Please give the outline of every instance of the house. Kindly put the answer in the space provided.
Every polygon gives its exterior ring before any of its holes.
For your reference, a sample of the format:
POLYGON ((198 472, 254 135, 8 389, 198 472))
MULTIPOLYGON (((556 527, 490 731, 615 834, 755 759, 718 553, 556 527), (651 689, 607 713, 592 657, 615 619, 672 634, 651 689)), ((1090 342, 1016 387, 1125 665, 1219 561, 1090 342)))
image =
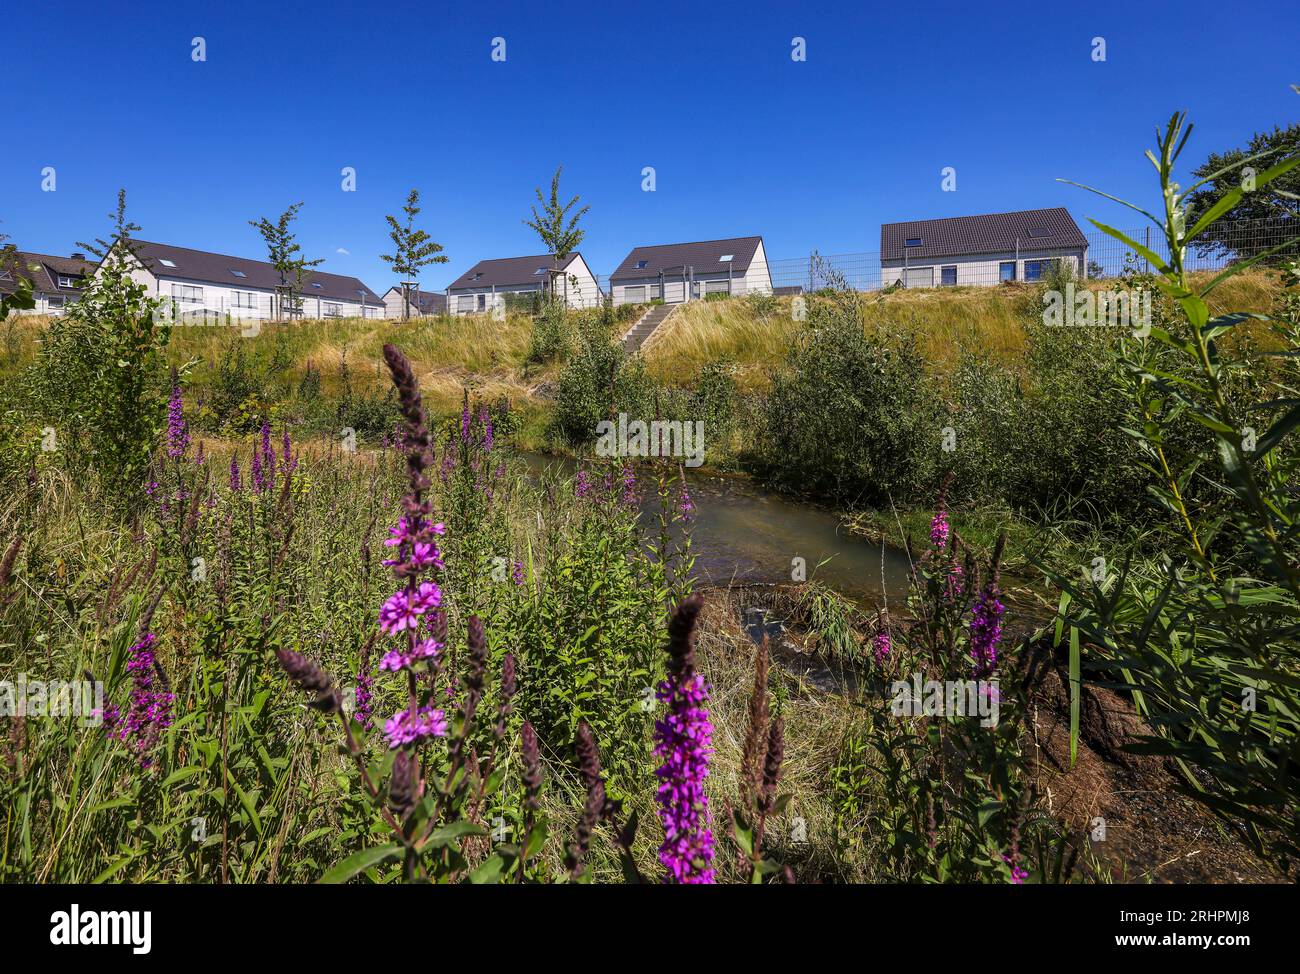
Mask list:
POLYGON ((94 270, 94 263, 86 259, 84 254, 74 253, 69 258, 18 251, 14 251, 0 267, 0 293, 11 293, 16 290, 17 281, 21 278, 29 280, 32 284, 35 306, 26 313, 39 314, 62 314, 66 307, 78 299, 83 282, 94 270))
POLYGON ((882 224, 880 254, 882 287, 901 282, 908 288, 941 285, 993 285, 1005 281, 1037 281, 1046 275, 1054 261, 1070 261, 1076 277, 1086 277, 1088 242, 1066 209, 1054 208, 882 224))
POLYGON ((772 293, 773 289, 763 241, 760 236, 636 247, 624 259, 609 279, 614 305, 633 304, 659 300, 672 304, 717 295, 741 295, 749 293, 772 293))
POLYGON ((279 271, 267 262, 132 239, 131 248, 136 257, 132 278, 147 288, 150 296, 164 301, 164 309, 182 317, 249 319, 269 319, 279 317, 325 318, 354 317, 382 318, 386 312, 381 298, 355 277, 312 271, 305 272, 301 292, 296 299, 296 307, 290 307, 287 295, 281 293, 279 271))
POLYGON ((575 252, 557 262, 553 255, 544 255, 486 260, 480 261, 453 282, 447 289, 448 310, 454 314, 482 313, 507 304, 519 297, 550 291, 562 295, 568 307, 598 307, 603 301, 604 295, 589 267, 580 253, 575 252))
POLYGON ((393 286, 383 295, 382 300, 385 310, 384 316, 388 318, 398 318, 444 314, 447 308, 447 298, 445 294, 420 290, 411 290, 409 301, 410 306, 409 315, 403 315, 403 294, 401 286, 393 286))

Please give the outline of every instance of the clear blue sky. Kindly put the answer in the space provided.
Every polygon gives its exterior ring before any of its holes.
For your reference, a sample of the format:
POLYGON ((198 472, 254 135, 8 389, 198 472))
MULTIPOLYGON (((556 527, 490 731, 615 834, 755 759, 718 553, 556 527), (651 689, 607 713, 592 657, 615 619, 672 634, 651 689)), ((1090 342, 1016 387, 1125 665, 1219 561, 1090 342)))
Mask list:
POLYGON ((633 245, 762 233, 772 258, 876 251, 880 222, 1064 204, 1075 214, 1134 224, 1113 205, 1052 181, 1066 176, 1150 203, 1153 173, 1143 156, 1155 125, 1185 107, 1197 125, 1185 161, 1244 142, 1252 132, 1300 118, 1299 3, 929 3, 916 7, 795 3, 454 3, 236 2, 14 3, 4 13, 0 68, 6 93, 0 141, 0 226, 22 249, 60 254, 109 229, 105 217, 122 185, 143 239, 260 258, 263 244, 246 221, 304 200, 298 234, 308 256, 327 258, 321 269, 358 276, 381 293, 394 281, 379 256, 389 246, 384 219, 414 185, 424 194, 423 223, 451 258, 422 279, 439 288, 481 258, 539 253, 542 247, 520 221, 558 163, 565 164, 562 188, 591 204, 583 252, 596 272, 607 274, 633 245), (57 169, 57 192, 41 192, 41 169, 57 169), (342 193, 340 169, 357 170, 357 192, 342 193), (957 192, 942 192, 940 172, 957 169, 957 192), (206 38, 207 62, 190 59, 194 36, 206 38), (806 37, 807 61, 791 61, 794 36, 806 37), (657 170, 657 192, 640 189, 645 165, 657 170), (1106 62, 1090 59, 1094 36, 1107 40, 1106 62), (506 40, 505 62, 491 60, 492 38, 506 40))

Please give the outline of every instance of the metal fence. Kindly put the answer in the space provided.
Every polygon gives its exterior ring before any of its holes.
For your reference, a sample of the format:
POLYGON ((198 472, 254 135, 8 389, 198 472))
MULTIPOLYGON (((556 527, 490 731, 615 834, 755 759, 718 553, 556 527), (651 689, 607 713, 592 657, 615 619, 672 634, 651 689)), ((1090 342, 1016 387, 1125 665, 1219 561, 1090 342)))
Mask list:
MULTIPOLYGON (((868 292, 902 281, 908 287, 955 285, 991 286, 1010 280, 1033 282, 1049 275, 1059 252, 1036 249, 1030 237, 1006 252, 953 259, 907 255, 882 268, 880 251, 829 255, 814 252, 805 257, 768 260, 772 287, 779 289, 797 288, 810 292, 837 285, 868 292)), ((1188 251, 1185 264, 1189 270, 1217 270, 1300 237, 1300 218, 1281 219, 1214 223, 1208 236, 1188 251)), ((1150 262, 1132 248, 1107 234, 1095 230, 1084 234, 1088 244, 1084 268, 1074 259, 1073 272, 1092 278, 1117 278, 1125 269, 1150 270, 1150 262)), ((1164 261, 1169 257, 1164 240, 1151 227, 1122 231, 1164 261)), ((604 292, 610 294, 608 275, 597 277, 604 292)), ((1300 249, 1294 244, 1282 252, 1295 257, 1300 249)), ((738 294, 742 286, 738 281, 732 289, 738 294)))

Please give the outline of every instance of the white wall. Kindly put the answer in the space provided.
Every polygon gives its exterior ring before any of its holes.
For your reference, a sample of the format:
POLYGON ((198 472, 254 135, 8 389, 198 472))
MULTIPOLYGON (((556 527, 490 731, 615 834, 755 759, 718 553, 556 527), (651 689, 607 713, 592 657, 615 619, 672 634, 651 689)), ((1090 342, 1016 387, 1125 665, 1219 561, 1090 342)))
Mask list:
MULTIPOLYGON (((1000 283, 1000 265, 1004 262, 1016 262, 1016 281, 1025 281, 1025 261, 1030 261, 1064 257, 1074 259, 1076 276, 1086 275, 1086 248, 1062 250, 1023 251, 1018 255, 1013 251, 1000 254, 963 256, 950 258, 910 257, 907 261, 907 268, 933 267, 934 286, 940 286, 942 281, 941 268, 955 266, 957 271, 957 286, 991 286, 1000 283)), ((901 258, 881 262, 881 287, 889 286, 902 278, 904 263, 901 258)))

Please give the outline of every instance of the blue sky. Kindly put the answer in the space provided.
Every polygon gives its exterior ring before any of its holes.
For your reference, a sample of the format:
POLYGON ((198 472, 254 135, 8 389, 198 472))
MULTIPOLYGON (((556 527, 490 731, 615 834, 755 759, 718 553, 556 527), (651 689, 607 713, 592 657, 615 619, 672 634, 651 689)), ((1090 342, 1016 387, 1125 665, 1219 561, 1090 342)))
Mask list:
POLYGON ((1184 161, 1244 142, 1252 132, 1300 118, 1299 3, 1266 2, 1238 9, 1218 3, 931 4, 883 10, 856 3, 467 3, 103 2, 10 4, 0 45, 6 107, 0 137, 0 226, 22 249, 60 254, 109 229, 105 217, 122 185, 142 238, 249 257, 264 257, 261 241, 246 221, 303 200, 298 236, 309 256, 327 258, 321 269, 355 275, 382 293, 394 280, 378 256, 388 248, 385 220, 414 185, 423 193, 422 223, 445 248, 451 263, 425 271, 424 283, 439 288, 481 258, 539 253, 542 247, 521 220, 559 162, 565 166, 562 188, 591 204, 582 251, 595 271, 607 274, 633 245, 762 233, 772 258, 876 251, 881 222, 1064 204, 1076 215, 1134 225, 1115 205, 1053 181, 1066 176, 1151 204, 1154 172, 1142 156, 1156 124, 1185 107, 1197 126, 1184 161), (807 61, 791 61, 791 38, 806 38, 807 61), (941 191, 941 169, 956 168, 957 192, 941 191), (357 170, 357 191, 340 190, 344 166, 357 170), (41 192, 41 170, 56 169, 57 191, 41 192), (644 166, 656 168, 656 192, 641 191, 644 166), (1091 60, 1091 39, 1105 37, 1107 60, 1091 60), (206 39, 207 61, 190 59, 194 36, 206 39), (493 37, 506 39, 506 61, 491 60, 493 37))

